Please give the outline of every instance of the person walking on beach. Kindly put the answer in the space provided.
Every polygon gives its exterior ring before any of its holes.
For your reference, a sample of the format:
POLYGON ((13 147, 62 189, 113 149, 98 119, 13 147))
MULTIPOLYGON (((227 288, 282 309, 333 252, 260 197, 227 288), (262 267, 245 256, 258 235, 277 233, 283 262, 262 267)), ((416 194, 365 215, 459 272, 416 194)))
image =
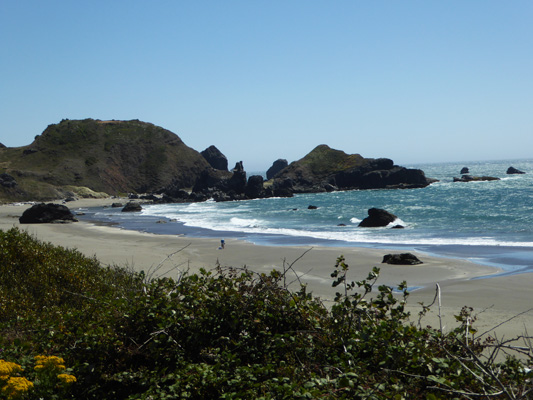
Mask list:
POLYGON ((221 249, 223 249, 225 248, 225 240, 223 239, 221 239, 221 247, 220 245, 221 249))

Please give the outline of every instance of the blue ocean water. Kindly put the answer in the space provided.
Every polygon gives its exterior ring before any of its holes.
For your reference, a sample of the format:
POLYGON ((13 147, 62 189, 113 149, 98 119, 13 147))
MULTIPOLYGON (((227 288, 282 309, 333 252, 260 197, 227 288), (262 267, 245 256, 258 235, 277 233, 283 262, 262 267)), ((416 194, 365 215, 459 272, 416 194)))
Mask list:
POLYGON ((213 201, 185 204, 145 205, 142 213, 121 213, 119 209, 93 209, 84 217, 117 224, 122 228, 168 234, 182 234, 199 237, 238 238, 265 245, 306 245, 382 247, 405 250, 411 249, 435 255, 468 259, 483 264, 497 266, 511 273, 533 270, 533 160, 505 160, 499 161, 448 163, 409 165, 408 167, 421 169, 429 176, 440 181, 422 189, 396 190, 370 190, 296 195, 292 198, 279 198, 217 203, 213 201), (398 222, 406 229, 374 228, 359 228, 358 223, 367 216, 367 210, 373 207, 382 208, 398 216, 398 222), (500 177, 500 181, 470 182, 453 182, 453 177, 459 177, 461 168, 467 166, 471 175, 500 177), (506 175, 509 165, 527 173, 522 175, 506 175), (310 204, 318 209, 307 209, 310 204))

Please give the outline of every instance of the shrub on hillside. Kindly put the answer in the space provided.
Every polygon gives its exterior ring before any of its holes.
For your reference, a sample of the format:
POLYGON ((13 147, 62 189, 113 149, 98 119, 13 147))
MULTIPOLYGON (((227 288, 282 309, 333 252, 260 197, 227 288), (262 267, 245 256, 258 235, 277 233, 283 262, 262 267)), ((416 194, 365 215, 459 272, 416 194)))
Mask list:
MULTIPOLYGON (((419 328, 410 323, 405 309, 408 293, 405 283, 394 289, 376 285, 380 269, 373 269, 365 281, 349 282, 349 266, 340 256, 332 271, 333 285, 339 289, 332 308, 326 307, 303 286, 297 291, 288 290, 284 283, 292 267, 266 275, 253 273, 245 268, 203 270, 196 274, 183 273, 177 278, 148 279, 146 275, 116 267, 102 268, 95 259, 84 258, 80 253, 37 241, 26 233, 13 229, 0 234, 0 272, 5 279, 0 279, 0 346, 4 360, 30 368, 36 354, 62 357, 76 378, 60 398, 93 399, 233 399, 242 398, 285 399, 302 398, 353 399, 528 398, 531 375, 516 358, 509 357, 501 364, 483 356, 495 343, 472 340, 470 310, 464 309, 458 316, 459 326, 448 334, 429 328, 419 328)), ((51 387, 49 397, 58 396, 51 387)))

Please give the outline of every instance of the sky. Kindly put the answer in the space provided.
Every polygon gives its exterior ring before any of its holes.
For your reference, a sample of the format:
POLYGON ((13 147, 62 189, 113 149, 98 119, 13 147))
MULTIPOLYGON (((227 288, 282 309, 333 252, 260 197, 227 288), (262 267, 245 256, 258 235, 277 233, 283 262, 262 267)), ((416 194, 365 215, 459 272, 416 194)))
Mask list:
POLYGON ((405 166, 419 163, 533 158, 533 2, 489 0, 403 1, 324 0, 120 1, 0 0, 0 143, 12 148, 29 144, 51 124, 67 119, 137 119, 169 129, 198 152, 214 144, 228 159, 230 167, 242 160, 247 171, 265 171, 276 159, 299 160, 319 144, 371 158, 385 157, 405 166))

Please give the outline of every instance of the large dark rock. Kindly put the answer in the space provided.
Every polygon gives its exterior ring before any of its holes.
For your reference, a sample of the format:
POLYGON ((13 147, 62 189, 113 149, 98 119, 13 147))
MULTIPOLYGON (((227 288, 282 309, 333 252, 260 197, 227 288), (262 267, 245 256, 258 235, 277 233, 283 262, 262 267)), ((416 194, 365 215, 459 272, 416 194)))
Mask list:
POLYGON ((274 162, 271 167, 267 170, 266 174, 266 178, 269 180, 273 178, 282 170, 286 167, 288 166, 288 161, 285 159, 279 159, 275 161, 274 162))
POLYGON ((264 190, 263 181, 263 177, 259 175, 254 175, 249 178, 247 183, 245 187, 245 195, 251 199, 265 197, 264 190))
POLYGON ((13 188, 18 185, 15 179, 15 178, 10 175, 6 173, 2 173, 1 175, 0 173, 0 186, 7 188, 13 188))
POLYGON ((460 178, 454 177, 452 182, 462 182, 481 181, 491 181, 500 180, 500 178, 487 176, 480 176, 464 175, 460 178))
POLYGON ((236 165, 232 171, 232 175, 228 182, 228 189, 240 194, 244 193, 247 181, 246 178, 246 173, 244 169, 242 161, 239 161, 236 165))
POLYGON ((142 207, 140 203, 132 201, 130 201, 125 205, 121 211, 124 212, 138 212, 142 211, 142 207))
POLYGON ((20 224, 39 223, 54 223, 77 222, 77 220, 68 207, 59 204, 47 203, 49 204, 42 203, 34 205, 23 213, 19 220, 20 224))
POLYGON ((228 169, 228 161, 224 154, 219 151, 214 145, 212 145, 200 153, 212 167, 218 170, 222 170, 227 171, 228 169))
POLYGON ((376 208, 372 208, 368 210, 368 216, 359 223, 358 227, 384 227, 395 221, 398 218, 394 215, 385 210, 376 208))
POLYGON ((460 172, 460 174, 469 174, 469 168, 467 167, 463 167, 460 172))
POLYGON ((383 257, 382 263, 385 263, 399 265, 416 265, 424 263, 419 260, 416 256, 410 253, 402 253, 400 254, 388 254, 383 257))
POLYGON ((200 198, 205 197, 211 197, 218 201, 237 200, 246 198, 245 194, 246 183, 246 173, 244 170, 242 162, 238 162, 235 167, 231 172, 211 169, 203 171, 193 188, 193 192, 196 196, 191 196, 191 199, 196 197, 200 198), (202 194, 202 196, 197 195, 202 194))
POLYGON ((507 169, 506 173, 509 174, 525 174, 525 172, 519 170, 511 166, 507 169))
POLYGON ((0 150, 2 148, 6 148, 6 146, 2 143, 0 143, 0 150))

